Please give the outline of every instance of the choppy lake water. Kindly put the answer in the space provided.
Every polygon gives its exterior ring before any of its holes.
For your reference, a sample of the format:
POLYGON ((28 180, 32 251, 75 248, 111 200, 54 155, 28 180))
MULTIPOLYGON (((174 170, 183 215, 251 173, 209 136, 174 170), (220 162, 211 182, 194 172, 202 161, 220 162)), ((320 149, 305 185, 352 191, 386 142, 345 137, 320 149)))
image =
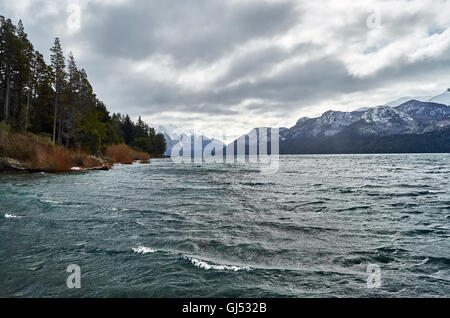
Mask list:
POLYGON ((41 174, 0 175, 0 297, 314 297, 433 297, 450 295, 450 154, 418 154, 414 155, 350 155, 282 156, 279 173, 271 175, 262 175, 256 165, 180 165, 167 160, 155 160, 149 165, 118 166, 109 171, 57 175, 41 174), (68 289, 66 269, 71 263, 81 266, 81 289, 68 289), (367 267, 370 263, 380 267, 381 288, 367 288, 367 267))

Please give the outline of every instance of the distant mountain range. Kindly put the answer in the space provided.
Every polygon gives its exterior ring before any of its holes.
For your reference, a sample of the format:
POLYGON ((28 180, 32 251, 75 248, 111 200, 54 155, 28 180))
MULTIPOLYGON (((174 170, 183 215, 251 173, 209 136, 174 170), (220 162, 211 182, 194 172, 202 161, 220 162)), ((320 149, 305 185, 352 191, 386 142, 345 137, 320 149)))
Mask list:
POLYGON ((431 102, 443 104, 448 105, 450 105, 450 89, 447 89, 445 92, 439 95, 435 96, 427 96, 405 97, 398 99, 400 100, 393 101, 386 104, 384 105, 386 106, 395 107, 400 105, 410 100, 416 100, 424 102, 431 102))
MULTIPOLYGON (((170 125, 158 125, 154 126, 156 133, 162 133, 165 137, 167 146, 166 149, 165 156, 171 156, 172 151, 173 147, 183 140, 191 140, 191 145, 198 144, 202 144, 202 152, 205 147, 213 141, 219 144, 223 144, 222 142, 216 139, 210 138, 206 136, 198 134, 194 134, 194 132, 185 130, 175 125, 168 124, 170 125)), ((183 155, 182 151, 179 155, 183 155)))
MULTIPOLYGON (((344 153, 389 153, 432 152, 450 152, 450 93, 450 89, 435 97, 430 97, 423 101, 405 98, 397 105, 396 101, 382 106, 367 108, 362 108, 352 112, 328 111, 316 118, 303 117, 291 128, 280 128, 280 154, 321 154, 344 153)), ((246 138, 246 153, 248 153, 248 139, 245 135, 239 138, 246 138)), ((257 130, 266 129, 271 136, 272 128, 256 128, 257 130)), ((230 145, 236 145, 237 141, 230 145)))
MULTIPOLYGON (((450 152, 450 88, 440 95, 433 97, 422 96, 413 98, 407 97, 376 107, 364 107, 352 112, 328 111, 316 118, 302 117, 292 128, 279 128, 279 140, 280 154, 320 154, 363 153, 395 153, 436 152, 450 152)), ((245 141, 245 153, 248 154, 251 147, 255 147, 259 150, 260 140, 248 137, 257 135, 263 130, 267 131, 267 143, 268 153, 271 153, 271 137, 273 128, 265 127, 254 128, 247 134, 240 137, 232 143, 226 146, 220 141, 200 135, 196 135, 192 132, 184 130, 174 125, 155 126, 156 132, 164 134, 167 144, 166 156, 170 156, 173 147, 183 139, 202 144, 202 150, 212 141, 224 146, 225 152, 234 151, 236 155, 238 140, 245 141)))

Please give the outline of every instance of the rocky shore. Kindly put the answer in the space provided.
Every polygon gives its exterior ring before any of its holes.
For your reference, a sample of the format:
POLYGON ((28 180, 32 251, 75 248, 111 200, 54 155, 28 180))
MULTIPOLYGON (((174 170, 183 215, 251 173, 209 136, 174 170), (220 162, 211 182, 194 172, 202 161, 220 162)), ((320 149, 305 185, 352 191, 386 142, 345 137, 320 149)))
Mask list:
MULTIPOLYGON (((5 157, 0 159, 0 173, 12 173, 16 172, 29 173, 42 173, 44 172, 53 173, 56 171, 45 170, 47 169, 30 168, 24 163, 20 161, 10 158, 5 157)), ((111 164, 104 164, 94 167, 74 167, 66 172, 73 172, 94 171, 107 171, 111 169, 113 165, 111 164)))

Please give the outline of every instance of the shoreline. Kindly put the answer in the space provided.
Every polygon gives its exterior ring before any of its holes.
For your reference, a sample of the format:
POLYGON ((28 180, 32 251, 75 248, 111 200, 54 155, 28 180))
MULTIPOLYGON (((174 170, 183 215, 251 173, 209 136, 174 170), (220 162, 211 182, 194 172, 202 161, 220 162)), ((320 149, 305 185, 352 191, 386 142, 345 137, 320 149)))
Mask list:
POLYGON ((109 170, 116 164, 132 164, 136 162, 144 164, 149 164, 152 157, 149 153, 137 150, 128 145, 122 143, 105 146, 95 155, 80 147, 74 149, 65 147, 62 145, 53 143, 48 139, 44 137, 30 133, 7 132, 0 135, 0 173, 69 173, 87 171, 105 171, 109 170))
MULTIPOLYGON (((135 160, 130 163, 123 163, 119 162, 109 163, 97 166, 90 167, 88 166, 75 166, 67 170, 62 171, 50 170, 52 169, 32 168, 28 167, 27 165, 19 161, 12 158, 4 157, 0 159, 0 174, 6 174, 27 173, 31 174, 40 173, 59 174, 57 173, 76 173, 94 171, 108 171, 112 169, 116 165, 148 164, 152 162, 149 160, 135 160)), ((102 159, 106 161, 105 159, 101 158, 102 159)))

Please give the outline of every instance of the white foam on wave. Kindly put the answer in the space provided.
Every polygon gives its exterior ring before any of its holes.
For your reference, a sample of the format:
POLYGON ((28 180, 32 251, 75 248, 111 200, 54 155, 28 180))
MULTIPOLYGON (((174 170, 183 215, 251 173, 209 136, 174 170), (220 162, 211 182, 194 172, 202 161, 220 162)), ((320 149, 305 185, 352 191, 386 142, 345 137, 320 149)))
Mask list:
POLYGON ((143 246, 140 246, 136 248, 132 248, 133 251, 138 254, 142 254, 153 253, 157 252, 157 250, 143 246))
POLYGON ((47 199, 45 200, 41 200, 41 202, 52 204, 56 204, 57 205, 62 203, 57 201, 47 199))
POLYGON ((145 223, 140 220, 136 220, 135 223, 141 226, 145 226, 145 223))
POLYGON ((415 264, 415 266, 421 266, 426 264, 429 260, 429 258, 425 258, 423 261, 418 264, 415 264))
POLYGON ((232 271, 236 272, 242 270, 249 271, 252 269, 248 266, 227 265, 225 264, 214 264, 201 260, 195 258, 187 257, 191 262, 193 265, 201 269, 208 270, 228 271, 232 271))
POLYGON ((18 218, 18 219, 22 218, 22 217, 11 214, 6 213, 4 217, 7 218, 18 218))

